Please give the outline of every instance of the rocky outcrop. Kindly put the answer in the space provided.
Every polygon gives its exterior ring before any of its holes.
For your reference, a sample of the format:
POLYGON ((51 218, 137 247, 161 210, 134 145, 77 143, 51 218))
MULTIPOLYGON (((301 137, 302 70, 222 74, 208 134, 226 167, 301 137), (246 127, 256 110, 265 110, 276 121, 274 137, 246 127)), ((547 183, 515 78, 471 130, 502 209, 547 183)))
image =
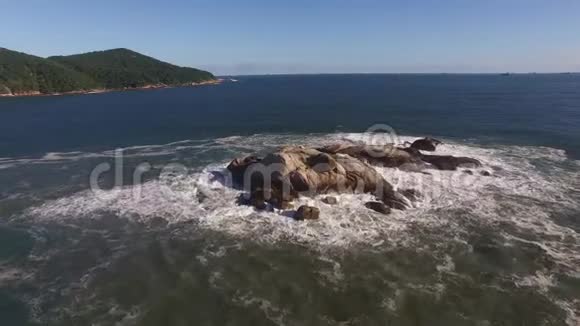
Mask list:
MULTIPOLYGON (((406 148, 393 145, 377 146, 345 144, 338 144, 315 149, 301 146, 292 146, 284 147, 263 157, 249 156, 233 160, 228 166, 234 186, 244 189, 245 193, 240 202, 261 209, 273 208, 288 209, 292 207, 292 201, 301 196, 311 196, 330 193, 367 193, 375 195, 377 201, 367 203, 366 207, 387 215, 391 209, 405 210, 422 195, 416 190, 406 190, 396 191, 393 187, 378 171, 374 166, 421 171, 425 169, 454 170, 460 167, 472 167, 482 165, 474 158, 422 154, 417 145, 406 148)), ((304 205, 295 215, 295 219, 308 219, 319 214, 304 205)), ((336 197, 325 197, 322 201, 328 204, 336 204, 336 197)), ((436 140, 426 137, 421 144, 428 142, 434 146, 441 143, 436 140)))
POLYGON ((233 178, 233 182, 237 184, 243 184, 243 177, 246 171, 249 166, 260 161, 259 157, 253 156, 246 156, 248 157, 234 159, 226 168, 232 173, 233 178))
POLYGON ((243 188, 249 196, 246 202, 259 208, 263 207, 263 203, 270 203, 275 207, 280 208, 299 196, 329 193, 372 193, 380 200, 391 207, 401 209, 406 208, 406 201, 404 197, 396 192, 390 184, 371 165, 357 158, 347 155, 324 153, 313 148, 297 147, 285 147, 277 152, 269 154, 262 159, 254 157, 248 157, 234 160, 228 167, 234 183, 243 188))
POLYGON ((314 220, 319 219, 320 214, 320 210, 318 208, 304 205, 297 210, 293 217, 296 220, 314 220))
POLYGON ((421 155, 421 159, 425 162, 430 164, 437 169, 442 170, 457 170, 458 167, 478 167, 482 164, 477 160, 472 158, 464 157, 447 156, 427 155, 421 155))
POLYGON ((377 146, 375 145, 356 145, 340 144, 319 148, 320 151, 332 154, 345 154, 359 159, 374 165, 378 165, 386 167, 395 167, 406 170, 412 170, 416 171, 429 168, 443 170, 455 170, 459 167, 466 166, 479 166, 482 164, 477 160, 472 158, 451 156, 429 155, 422 154, 419 150, 411 147, 407 148, 402 148, 392 145, 377 146))
POLYGON ((388 167, 400 167, 404 165, 423 165, 423 163, 418 156, 405 150, 392 145, 360 145, 338 144, 324 147, 317 149, 322 152, 332 154, 344 154, 364 161, 370 164, 388 167))
POLYGON ((437 146, 442 143, 441 141, 428 137, 416 140, 411 144, 410 148, 417 149, 415 150, 431 151, 431 152, 435 151, 437 146))

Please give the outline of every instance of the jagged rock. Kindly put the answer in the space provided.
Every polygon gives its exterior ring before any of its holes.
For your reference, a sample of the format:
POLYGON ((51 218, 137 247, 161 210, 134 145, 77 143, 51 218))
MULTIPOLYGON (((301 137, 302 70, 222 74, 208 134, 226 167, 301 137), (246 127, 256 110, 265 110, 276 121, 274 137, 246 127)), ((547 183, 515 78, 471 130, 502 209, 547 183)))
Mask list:
POLYGON ((244 182, 243 178, 246 171, 249 166, 260 161, 259 157, 253 156, 246 156, 248 157, 234 159, 226 168, 232 173, 232 179, 234 183, 240 185, 244 182))
POLYGON ((325 153, 321 153, 307 158, 307 162, 308 166, 313 168, 317 172, 321 173, 326 172, 336 171, 338 165, 336 161, 333 157, 325 153))
POLYGON ((428 137, 425 138, 416 140, 411 144, 410 148, 427 151, 435 151, 437 146, 442 143, 441 141, 428 137))
POLYGON ((364 161, 374 165, 381 165, 387 167, 400 167, 407 164, 414 165, 424 165, 419 156, 390 144, 388 145, 353 145, 337 144, 319 148, 320 151, 332 154, 345 154, 364 161))
POLYGON ((289 209, 292 201, 302 195, 311 196, 328 193, 369 193, 375 195, 377 199, 390 208, 397 209, 406 209, 415 196, 396 192, 391 185, 371 164, 417 171, 428 168, 434 168, 442 170, 455 170, 459 167, 476 167, 482 165, 478 160, 464 157, 425 155, 415 148, 400 148, 393 145, 375 146, 338 144, 317 149, 299 146, 284 147, 277 151, 266 155, 263 159, 253 156, 233 160, 228 166, 235 184, 241 187, 250 195, 240 202, 262 209, 268 208, 268 204, 280 209, 289 209))
POLYGON ((391 210, 389 207, 384 204, 380 202, 372 201, 374 202, 369 202, 365 203, 365 207, 367 207, 367 208, 386 215, 390 214, 391 210))
POLYGON ((243 205, 252 206, 259 210, 271 209, 273 208, 282 209, 286 209, 291 208, 291 200, 280 200, 281 198, 275 195, 271 195, 273 191, 261 188, 257 188, 248 193, 241 194, 238 198, 237 202, 239 205, 243 205), (271 207, 268 206, 270 203, 271 207))
POLYGON ((481 165, 480 161, 470 158, 462 157, 431 155, 425 155, 415 148, 400 148, 393 145, 369 146, 371 145, 346 145, 340 144, 319 148, 320 151, 331 154, 345 154, 374 165, 378 165, 386 167, 396 167, 400 169, 418 172, 427 168, 435 168, 441 170, 455 170, 461 166, 470 166, 477 167, 481 165))
POLYGON ((477 160, 472 158, 464 157, 447 156, 427 155, 422 155, 421 158, 424 161, 431 164, 435 167, 440 170, 455 170, 459 167, 473 167, 473 168, 481 166, 481 163, 477 160))
POLYGON ((243 189, 249 189, 252 193, 252 198, 257 196, 274 205, 286 201, 291 201, 300 195, 312 195, 331 192, 344 193, 371 193, 390 206, 402 209, 406 206, 396 194, 391 185, 370 165, 352 156, 324 153, 312 148, 296 147, 285 147, 277 152, 269 154, 262 160, 233 161, 228 168, 234 174, 242 170, 239 166, 244 166, 243 171, 250 176, 237 176, 243 181, 250 181, 250 185, 245 184, 243 189), (246 161, 255 161, 255 163, 246 165, 246 161))
POLYGON ((296 220, 314 220, 319 219, 320 214, 320 210, 318 208, 304 205, 300 206, 296 213, 294 214, 293 218, 296 220))
POLYGON ((338 201, 336 197, 330 196, 329 196, 322 198, 322 202, 330 205, 334 205, 338 203, 338 201))

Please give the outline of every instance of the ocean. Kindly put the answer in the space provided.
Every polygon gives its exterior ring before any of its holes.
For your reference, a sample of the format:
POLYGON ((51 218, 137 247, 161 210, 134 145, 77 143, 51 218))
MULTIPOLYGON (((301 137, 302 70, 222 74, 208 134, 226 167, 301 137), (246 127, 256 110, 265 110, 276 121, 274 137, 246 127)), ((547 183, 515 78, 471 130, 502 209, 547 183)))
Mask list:
POLYGON ((474 75, 369 75, 323 75, 243 76, 216 86, 116 92, 101 94, 0 99, 0 319, 3 325, 542 325, 580 325, 580 74, 474 75), (262 154, 285 145, 317 146, 337 143, 376 144, 391 142, 403 144, 428 135, 444 141, 436 152, 479 159, 491 177, 460 171, 432 171, 426 173, 376 168, 396 189, 413 188, 422 194, 412 208, 382 216, 363 207, 371 195, 338 194, 336 206, 321 202, 322 196, 299 198, 298 203, 320 207, 321 219, 297 223, 288 212, 259 211, 236 203, 241 191, 227 186, 219 179, 231 159, 254 153, 262 154))

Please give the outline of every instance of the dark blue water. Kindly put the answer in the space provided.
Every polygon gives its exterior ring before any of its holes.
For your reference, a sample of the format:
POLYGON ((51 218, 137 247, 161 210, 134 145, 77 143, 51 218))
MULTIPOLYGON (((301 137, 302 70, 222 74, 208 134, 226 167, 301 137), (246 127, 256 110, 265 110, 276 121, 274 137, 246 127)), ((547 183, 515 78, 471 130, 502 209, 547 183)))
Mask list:
POLYGON ((564 149, 572 156, 580 157, 580 75, 555 75, 513 75, 508 77, 496 75, 345 75, 242 77, 238 83, 226 83, 217 87, 185 88, 78 96, 0 99, 0 157, 36 155, 52 152, 95 150, 138 145, 160 144, 187 139, 196 139, 260 133, 312 133, 340 131, 363 131, 377 123, 386 123, 402 134, 429 134, 461 138, 479 138, 516 144, 540 145, 564 149))
POLYGON ((579 325, 580 316, 580 75, 347 75, 239 77, 239 81, 213 86, 56 97, 0 98, 0 325, 171 325, 477 325, 579 325), (296 222, 289 218, 292 212, 264 212, 236 204, 241 191, 228 187, 216 179, 234 157, 270 151, 287 144, 315 146, 338 143, 373 143, 381 134, 364 132, 378 125, 391 128, 400 137, 388 138, 401 144, 427 134, 441 139, 440 153, 478 158, 484 166, 468 171, 424 171, 420 173, 378 167, 378 171, 398 189, 414 188, 422 195, 412 208, 385 216, 365 209, 364 202, 373 199, 360 195, 337 195, 338 205, 323 204, 320 196, 301 198, 300 203, 320 207, 321 217, 318 221, 296 222), (114 168, 99 175, 97 192, 89 177, 106 164, 114 168), (165 169, 177 165, 180 171, 165 169))

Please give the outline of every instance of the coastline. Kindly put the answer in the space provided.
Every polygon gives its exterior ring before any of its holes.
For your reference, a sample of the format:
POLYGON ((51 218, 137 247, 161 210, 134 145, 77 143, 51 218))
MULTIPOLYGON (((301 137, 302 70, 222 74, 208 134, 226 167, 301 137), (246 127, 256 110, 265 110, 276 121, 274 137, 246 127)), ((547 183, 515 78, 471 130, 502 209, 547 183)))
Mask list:
POLYGON ((25 92, 13 94, 14 93, 6 94, 0 94, 0 98, 33 97, 53 96, 76 95, 101 94, 101 93, 118 92, 140 90, 163 89, 182 87, 192 87, 212 85, 218 85, 224 82, 224 79, 218 78, 218 79, 199 82, 194 82, 190 83, 173 85, 159 84, 151 84, 138 87, 127 88, 105 89, 100 89, 82 90, 58 93, 42 93, 37 91, 25 92))

